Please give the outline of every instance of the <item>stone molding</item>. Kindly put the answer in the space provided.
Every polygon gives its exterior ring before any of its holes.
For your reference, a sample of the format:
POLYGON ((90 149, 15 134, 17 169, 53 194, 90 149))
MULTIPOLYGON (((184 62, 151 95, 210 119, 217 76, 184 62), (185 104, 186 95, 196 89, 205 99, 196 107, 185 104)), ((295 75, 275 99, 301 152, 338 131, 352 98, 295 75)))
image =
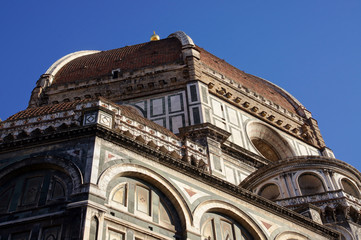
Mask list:
POLYGON ((304 118, 288 111, 257 93, 253 92, 240 84, 232 80, 227 80, 222 74, 223 78, 217 77, 216 72, 212 72, 203 72, 203 74, 208 75, 212 80, 201 78, 200 81, 208 85, 208 89, 209 93, 220 98, 230 104, 277 128, 317 148, 321 148, 326 147, 317 124, 313 118, 304 118), (310 129, 303 127, 307 125, 310 129))

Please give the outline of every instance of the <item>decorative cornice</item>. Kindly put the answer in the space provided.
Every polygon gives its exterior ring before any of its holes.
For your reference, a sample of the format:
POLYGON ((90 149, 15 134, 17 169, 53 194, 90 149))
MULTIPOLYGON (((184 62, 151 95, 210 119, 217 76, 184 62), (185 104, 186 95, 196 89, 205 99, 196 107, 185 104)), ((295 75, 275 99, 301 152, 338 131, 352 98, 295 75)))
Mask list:
POLYGON ((193 125, 185 127, 179 129, 180 133, 180 136, 183 138, 197 139, 204 138, 210 138, 220 143, 221 143, 225 142, 228 138, 232 134, 227 131, 220 128, 210 123, 203 123, 201 124, 193 125))
POLYGON ((302 112, 308 114, 300 116, 285 109, 269 100, 257 93, 252 91, 233 80, 227 78, 223 75, 208 67, 209 66, 204 66, 203 73, 210 78, 200 78, 200 80, 207 85, 210 93, 246 112, 291 135, 317 148, 321 148, 325 147, 325 144, 319 130, 317 125, 310 116, 309 112, 302 106, 302 112), (306 122, 312 128, 310 129, 304 127, 306 122))
POLYGON ((264 158, 254 153, 235 144, 229 141, 227 141, 221 145, 222 151, 222 152, 231 156, 235 158, 240 161, 244 162, 250 165, 259 169, 259 168, 264 167, 271 163, 271 161, 264 158))

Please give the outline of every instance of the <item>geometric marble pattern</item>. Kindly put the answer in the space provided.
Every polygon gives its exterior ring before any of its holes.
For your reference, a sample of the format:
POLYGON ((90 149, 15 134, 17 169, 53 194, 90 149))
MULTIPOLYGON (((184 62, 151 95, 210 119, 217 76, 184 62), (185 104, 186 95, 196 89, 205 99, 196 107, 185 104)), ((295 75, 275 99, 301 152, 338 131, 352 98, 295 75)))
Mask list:
POLYGON ((108 162, 109 161, 122 159, 124 158, 112 152, 106 150, 105 152, 105 156, 104 163, 108 162))
POLYGON ((257 225, 261 226, 269 235, 271 235, 273 231, 274 231, 280 227, 280 225, 276 224, 257 215, 255 215, 251 213, 249 213, 253 218, 254 219, 258 221, 258 223, 262 223, 257 225))
POLYGON ((109 128, 113 127, 112 126, 112 116, 108 114, 102 113, 104 112, 99 112, 99 117, 98 122, 103 125, 109 128))
POLYGON ((205 196, 209 196, 209 194, 205 193, 185 184, 178 181, 172 178, 171 179, 179 188, 186 197, 188 201, 192 204, 193 204, 193 202, 200 198, 205 196))

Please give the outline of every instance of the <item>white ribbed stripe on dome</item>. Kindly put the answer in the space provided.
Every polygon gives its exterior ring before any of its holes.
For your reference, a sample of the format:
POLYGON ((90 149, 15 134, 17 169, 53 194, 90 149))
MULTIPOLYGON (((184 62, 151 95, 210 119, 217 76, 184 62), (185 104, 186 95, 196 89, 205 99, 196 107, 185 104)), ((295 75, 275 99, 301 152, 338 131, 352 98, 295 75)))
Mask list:
POLYGON ((191 46, 195 46, 194 42, 193 41, 185 32, 181 31, 177 31, 177 32, 171 34, 167 37, 170 38, 174 37, 178 38, 181 43, 183 47, 186 46, 190 45, 191 46))
POLYGON ((71 53, 61 58, 51 65, 51 66, 45 73, 45 74, 49 74, 51 76, 49 79, 49 85, 51 85, 53 80, 53 78, 60 69, 66 64, 75 59, 79 57, 96 53, 100 52, 101 51, 93 50, 85 50, 83 51, 79 51, 71 53))
MULTIPOLYGON (((301 111, 304 116, 302 117, 305 117, 305 113, 303 112, 303 108, 305 108, 295 97, 285 90, 277 85, 263 78, 259 77, 259 78, 263 80, 276 90, 279 93, 284 97, 285 97, 287 101, 291 103, 296 110, 297 111, 301 111)), ((177 31, 177 32, 171 34, 167 37, 170 38, 174 37, 178 38, 181 43, 183 47, 190 46, 195 46, 195 45, 193 41, 185 32, 181 31, 177 31)))
MULTIPOLYGON (((257 77, 263 80, 270 85, 278 92, 288 100, 293 106, 297 111, 299 107, 307 109, 295 98, 295 97, 285 90, 277 85, 263 78, 259 77, 257 77), (286 98, 288 98, 294 102, 292 102, 290 101, 286 98)), ((303 117, 305 117, 304 115, 303 117)))

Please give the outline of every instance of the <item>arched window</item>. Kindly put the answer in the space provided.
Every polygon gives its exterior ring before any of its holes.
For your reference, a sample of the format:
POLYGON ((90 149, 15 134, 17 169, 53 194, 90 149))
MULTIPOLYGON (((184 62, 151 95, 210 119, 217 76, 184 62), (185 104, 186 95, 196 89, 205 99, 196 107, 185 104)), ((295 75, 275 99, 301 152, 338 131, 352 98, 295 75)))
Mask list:
POLYGON ((269 160, 273 161, 277 161, 284 158, 291 157, 294 155, 289 145, 285 139, 279 134, 274 130, 267 126, 258 122, 252 122, 247 125, 247 134, 252 144, 257 151, 264 157, 269 160))
POLYGON ((308 195, 320 193, 326 192, 322 182, 320 178, 315 175, 311 173, 304 173, 298 178, 298 182, 302 195, 308 195))
POLYGON ((111 199, 115 202, 120 204, 126 206, 127 187, 127 184, 121 184, 121 185, 117 187, 111 199))
POLYGON ((136 198, 135 203, 136 207, 136 211, 138 212, 146 215, 149 216, 151 215, 151 206, 152 208, 151 199, 151 191, 148 187, 140 185, 137 184, 135 187, 136 198))
POLYGON ((48 204, 55 201, 59 202, 64 202, 70 194, 72 187, 72 182, 69 176, 63 172, 54 169, 46 168, 39 168, 32 171, 26 171, 23 169, 19 169, 15 172, 12 172, 9 176, 5 176, 0 183, 0 213, 13 212, 48 204))
POLYGON ((52 179, 52 180, 49 191, 48 201, 52 200, 58 200, 65 199, 67 190, 65 185, 67 185, 59 178, 54 176, 52 179))
MULTIPOLYGON (((170 238, 182 238, 182 233, 183 233, 180 219, 175 208, 169 199, 157 188, 153 185, 143 180, 130 177, 118 177, 109 182, 108 189, 109 194, 108 199, 109 206, 112 210, 113 216, 122 218, 125 214, 131 214, 128 216, 135 216, 136 220, 134 221, 144 221, 141 224, 149 225, 151 230, 156 233, 160 233, 170 238), (153 224, 160 226, 160 228, 153 228, 153 224)), ((113 239, 122 239, 128 230, 115 232, 111 229, 108 229, 109 236, 117 236, 113 239)), ((133 231, 136 236, 142 233, 137 233, 137 229, 128 228, 133 231)))
POLYGON ((202 218, 203 223, 201 232, 202 236, 202 240, 234 240, 239 239, 252 240, 253 238, 249 232, 241 225, 231 218, 225 215, 218 213, 209 212, 205 214, 202 218))
POLYGON ((252 140, 251 141, 258 151, 266 158, 272 161, 276 161, 281 159, 280 155, 274 147, 265 139, 257 138, 258 137, 254 137, 250 139, 252 140))
POLYGON ((14 185, 10 185, 12 186, 2 186, 3 189, 4 190, 0 191, 0 213, 7 212, 9 207, 10 202, 13 194, 14 189, 14 185))
POLYGON ((166 203, 160 199, 159 212, 159 219, 160 223, 165 224, 167 224, 172 225, 172 224, 174 221, 171 214, 169 209, 166 203))
POLYGON ((267 184, 261 188, 257 195, 259 195, 263 197, 272 201, 273 201, 279 198, 280 194, 278 186, 275 184, 270 183, 272 184, 267 184))
POLYGON ((360 198, 360 193, 356 186, 347 179, 343 178, 341 181, 342 187, 345 193, 346 192, 348 194, 353 196, 357 198, 360 198))

